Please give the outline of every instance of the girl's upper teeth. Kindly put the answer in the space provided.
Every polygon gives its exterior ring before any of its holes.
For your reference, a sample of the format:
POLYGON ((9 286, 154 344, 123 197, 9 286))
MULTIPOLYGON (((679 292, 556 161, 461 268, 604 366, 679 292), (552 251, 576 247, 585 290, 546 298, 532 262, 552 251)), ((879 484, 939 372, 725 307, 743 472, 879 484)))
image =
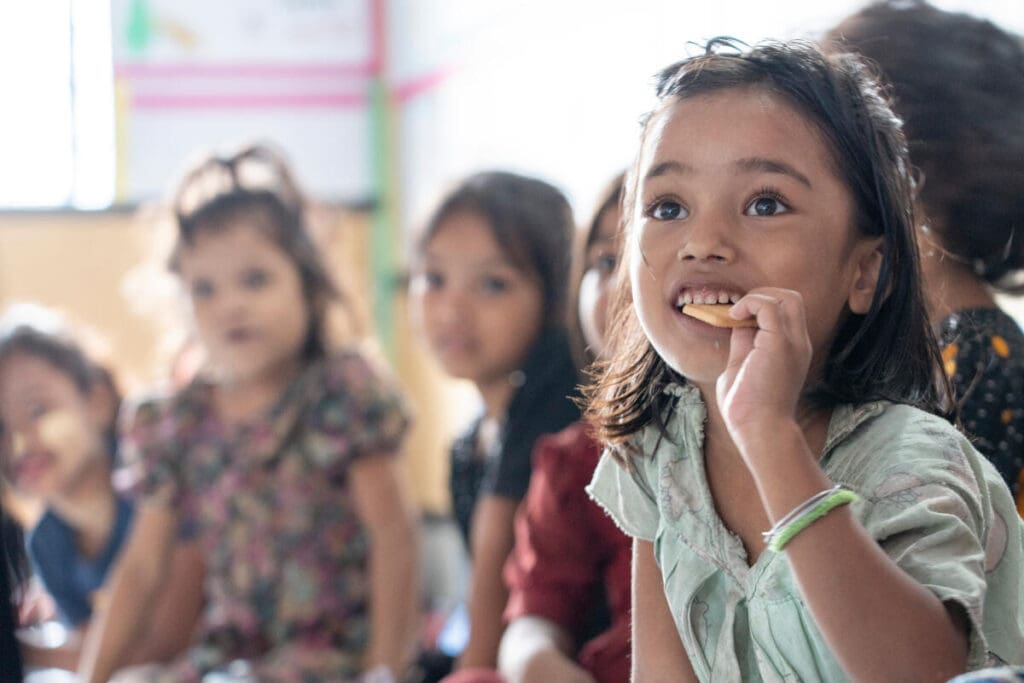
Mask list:
POLYGON ((723 290, 715 291, 707 290, 695 291, 684 291, 679 294, 676 301, 676 307, 679 308, 687 304, 727 304, 734 303, 740 299, 741 295, 723 290))

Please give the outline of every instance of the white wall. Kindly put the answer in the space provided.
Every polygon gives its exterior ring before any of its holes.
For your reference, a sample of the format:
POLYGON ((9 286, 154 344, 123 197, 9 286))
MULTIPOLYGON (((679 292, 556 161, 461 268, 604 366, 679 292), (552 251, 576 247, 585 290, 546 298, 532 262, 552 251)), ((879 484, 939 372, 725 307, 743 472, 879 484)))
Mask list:
MULTIPOLYGON (((471 17, 462 12, 470 0, 394 0, 397 52, 396 66, 406 78, 448 62, 457 69, 439 88, 410 102, 404 110, 401 137, 405 227, 418 226, 445 187, 472 170, 498 166, 546 177, 567 191, 581 220, 585 220, 602 185, 632 158, 639 118, 652 101, 651 74, 687 54, 688 43, 727 34, 751 43, 767 38, 815 37, 861 6, 861 2, 806 0, 719 0, 705 1, 635 0, 623 2, 576 0, 517 1, 511 0, 473 0, 471 17), (423 24, 424 6, 429 6, 429 26, 423 24)), ((1024 34, 1024 0, 936 0, 938 6, 986 17, 1024 34)))

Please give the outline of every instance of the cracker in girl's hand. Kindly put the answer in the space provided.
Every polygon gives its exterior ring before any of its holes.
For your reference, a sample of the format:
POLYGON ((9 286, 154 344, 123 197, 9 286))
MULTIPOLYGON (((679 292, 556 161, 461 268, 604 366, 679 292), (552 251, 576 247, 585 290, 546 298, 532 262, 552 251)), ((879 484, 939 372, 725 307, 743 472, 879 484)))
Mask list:
POLYGON ((683 313, 713 326, 730 328, 737 327, 745 327, 756 328, 757 324, 755 318, 749 318, 738 320, 733 318, 728 314, 732 304, 685 304, 682 309, 683 313))

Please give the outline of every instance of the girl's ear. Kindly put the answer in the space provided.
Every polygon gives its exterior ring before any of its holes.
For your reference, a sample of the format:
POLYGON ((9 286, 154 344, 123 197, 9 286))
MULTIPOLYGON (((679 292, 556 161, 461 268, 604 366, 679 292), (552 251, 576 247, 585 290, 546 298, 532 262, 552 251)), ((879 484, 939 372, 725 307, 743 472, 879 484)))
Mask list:
POLYGON ((853 313, 864 314, 869 310, 878 285, 882 260, 882 237, 863 241, 855 246, 851 255, 855 260, 855 267, 848 300, 848 306, 853 313))

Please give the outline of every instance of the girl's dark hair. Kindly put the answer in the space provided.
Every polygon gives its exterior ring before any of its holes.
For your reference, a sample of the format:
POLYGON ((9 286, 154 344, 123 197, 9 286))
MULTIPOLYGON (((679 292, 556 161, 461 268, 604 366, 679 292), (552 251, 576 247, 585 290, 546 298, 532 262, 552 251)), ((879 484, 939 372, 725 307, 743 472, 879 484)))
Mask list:
MULTIPOLYGON (((935 413, 946 414, 950 405, 935 337, 926 317, 920 285, 913 213, 913 191, 900 122, 893 114, 876 80, 857 56, 846 54, 826 55, 807 42, 765 43, 748 50, 729 38, 716 38, 706 45, 705 53, 666 67, 657 77, 658 108, 644 119, 640 150, 651 118, 682 100, 735 88, 752 88, 783 98, 815 125, 830 152, 837 177, 843 180, 853 198, 853 228, 861 235, 882 238, 882 257, 878 285, 868 313, 860 316, 847 310, 834 337, 820 384, 807 387, 806 397, 811 404, 822 407, 880 399, 909 403, 935 413)), ((590 402, 588 416, 603 441, 619 443, 651 422, 659 424, 669 399, 662 389, 682 379, 661 359, 643 332, 632 309, 627 268, 621 268, 610 324, 609 361, 602 364, 586 394, 590 402)), ((626 259, 638 258, 631 229, 639 181, 639 153, 625 186, 624 213, 627 235, 626 259)))
POLYGON ((171 271, 179 275, 182 252, 193 246, 198 235, 227 229, 241 221, 259 230, 292 260, 299 274, 309 312, 310 326, 302 352, 304 359, 311 360, 324 356, 329 350, 327 315, 330 303, 342 303, 351 320, 354 316, 349 304, 327 270, 307 224, 306 201, 294 179, 283 155, 266 144, 245 146, 229 156, 206 156, 184 175, 173 198, 173 207, 177 230, 177 239, 168 263, 171 271))
POLYGON ((423 253, 446 219, 460 213, 476 214, 488 224, 496 241, 514 265, 539 279, 544 297, 544 319, 548 327, 564 327, 568 294, 570 259, 574 221, 571 208, 564 194, 553 186, 541 180, 503 171, 490 171, 475 174, 465 179, 443 199, 428 221, 417 245, 418 252, 423 253))
POLYGON ((901 0, 873 3, 842 22, 827 34, 833 49, 856 52, 876 63, 891 87, 895 110, 903 119, 911 160, 924 176, 918 193, 931 229, 937 236, 940 246, 990 284, 1007 292, 1024 292, 1020 271, 1024 268, 1024 43, 1020 36, 1006 32, 990 22, 964 14, 943 11, 919 0, 901 0))
POLYGON ((19 641, 16 635, 16 630, 19 625, 17 617, 20 597, 27 582, 29 572, 23 537, 20 527, 9 517, 4 509, 0 505, 0 672, 4 672, 2 680, 17 681, 23 680, 23 665, 19 641))
POLYGON ((21 323, 0 331, 0 365, 12 356, 19 354, 29 355, 41 359, 68 377, 83 395, 88 394, 100 377, 96 366, 75 342, 61 334, 44 331, 29 324, 21 323))
POLYGON ((570 279, 570 302, 567 320, 574 355, 578 367, 585 368, 596 360, 588 350, 583 335, 579 311, 579 293, 582 279, 586 272, 588 252, 598 237, 599 225, 609 211, 621 208, 625 172, 621 172, 608 182, 600 194, 595 208, 590 220, 579 232, 573 250, 573 260, 570 279))

